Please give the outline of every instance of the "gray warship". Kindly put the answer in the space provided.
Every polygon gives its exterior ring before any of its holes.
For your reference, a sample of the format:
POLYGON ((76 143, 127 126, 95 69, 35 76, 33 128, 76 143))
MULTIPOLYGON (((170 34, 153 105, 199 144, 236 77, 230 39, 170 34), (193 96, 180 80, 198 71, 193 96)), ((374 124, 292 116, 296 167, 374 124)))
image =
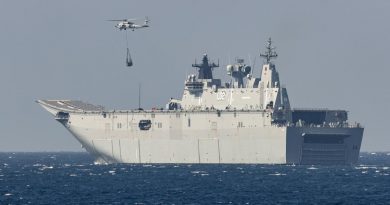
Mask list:
POLYGON ((182 99, 170 99, 165 109, 106 110, 104 107, 73 100, 36 100, 40 105, 54 116, 81 144, 95 159, 96 163, 201 163, 226 164, 353 164, 358 161, 364 128, 358 123, 348 123, 348 111, 325 109, 291 109, 287 89, 281 85, 278 72, 272 59, 278 57, 269 39, 266 45, 266 52, 259 55, 265 59, 259 76, 255 77, 251 67, 238 58, 236 64, 228 65, 226 71, 232 81, 224 83, 213 77, 213 68, 220 66, 210 61, 207 55, 204 55, 201 63, 192 64, 197 70, 197 74, 190 74, 185 81, 182 99))

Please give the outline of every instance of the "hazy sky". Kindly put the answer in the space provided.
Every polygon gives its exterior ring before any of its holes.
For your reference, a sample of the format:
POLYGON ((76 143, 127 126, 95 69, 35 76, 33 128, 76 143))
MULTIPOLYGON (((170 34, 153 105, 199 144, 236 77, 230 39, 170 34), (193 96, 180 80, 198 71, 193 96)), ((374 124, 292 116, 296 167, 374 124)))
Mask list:
POLYGON ((34 101, 38 99, 77 99, 111 108, 135 108, 138 104, 138 83, 142 83, 142 104, 144 108, 165 106, 170 97, 181 97, 185 75, 195 71, 191 66, 195 58, 199 59, 206 51, 213 60, 219 59, 222 66, 216 69, 215 76, 226 76, 225 67, 229 60, 238 57, 256 59, 255 74, 259 75, 262 60, 257 56, 263 49, 268 36, 273 38, 279 57, 275 62, 283 85, 288 89, 291 105, 296 108, 315 108, 348 109, 351 122, 357 121, 363 124, 365 128, 362 151, 390 151, 390 142, 388 138, 390 117, 388 80, 390 72, 389 60, 390 42, 390 1, 336 1, 274 1, 240 1, 236 0, 190 1, 99 1, 95 0, 33 1, 1 0, 0 5, 0 104, 0 151, 82 151, 80 145, 68 132, 34 101), (125 32, 120 32, 106 19, 141 17, 147 16, 151 19, 151 28, 128 33, 130 47, 135 66, 129 69, 125 65, 126 50, 125 32))

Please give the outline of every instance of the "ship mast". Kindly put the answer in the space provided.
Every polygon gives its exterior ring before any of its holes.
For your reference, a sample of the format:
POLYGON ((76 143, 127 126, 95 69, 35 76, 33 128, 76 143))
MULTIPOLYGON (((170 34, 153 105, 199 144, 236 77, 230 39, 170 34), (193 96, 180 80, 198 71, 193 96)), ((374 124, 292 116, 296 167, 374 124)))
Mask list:
POLYGON ((264 54, 260 53, 260 57, 262 57, 266 59, 266 63, 268 64, 271 63, 271 59, 274 58, 276 58, 278 56, 276 52, 274 51, 275 49, 275 47, 272 47, 272 42, 270 37, 267 42, 266 49, 267 49, 264 54))
POLYGON ((212 73, 212 69, 216 67, 219 67, 219 63, 217 64, 213 63, 209 63, 209 58, 208 60, 207 54, 204 54, 201 64, 197 64, 195 60, 195 63, 191 66, 194 67, 199 68, 199 72, 198 79, 213 79, 212 73))

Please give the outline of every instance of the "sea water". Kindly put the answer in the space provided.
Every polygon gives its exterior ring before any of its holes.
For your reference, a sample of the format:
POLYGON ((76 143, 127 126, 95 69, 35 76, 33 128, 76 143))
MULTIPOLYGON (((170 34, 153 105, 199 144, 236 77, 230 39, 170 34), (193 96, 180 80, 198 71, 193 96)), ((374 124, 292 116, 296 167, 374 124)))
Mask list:
POLYGON ((350 166, 332 166, 270 165, 210 165, 188 164, 123 164, 95 165, 90 155, 86 153, 0 153, 0 204, 390 204, 390 153, 361 153, 358 164, 350 166))

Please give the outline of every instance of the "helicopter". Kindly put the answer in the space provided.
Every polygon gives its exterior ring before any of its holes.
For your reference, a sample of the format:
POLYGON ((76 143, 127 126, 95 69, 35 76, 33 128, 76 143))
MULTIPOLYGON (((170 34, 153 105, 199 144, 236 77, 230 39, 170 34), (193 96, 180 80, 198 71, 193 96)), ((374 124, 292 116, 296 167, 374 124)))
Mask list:
POLYGON ((113 20, 107 20, 110 21, 114 21, 119 22, 114 26, 120 30, 124 30, 131 29, 133 32, 136 29, 144 28, 149 27, 148 22, 149 24, 149 20, 148 17, 145 17, 144 24, 137 24, 134 22, 138 20, 136 19, 131 19, 113 20))

